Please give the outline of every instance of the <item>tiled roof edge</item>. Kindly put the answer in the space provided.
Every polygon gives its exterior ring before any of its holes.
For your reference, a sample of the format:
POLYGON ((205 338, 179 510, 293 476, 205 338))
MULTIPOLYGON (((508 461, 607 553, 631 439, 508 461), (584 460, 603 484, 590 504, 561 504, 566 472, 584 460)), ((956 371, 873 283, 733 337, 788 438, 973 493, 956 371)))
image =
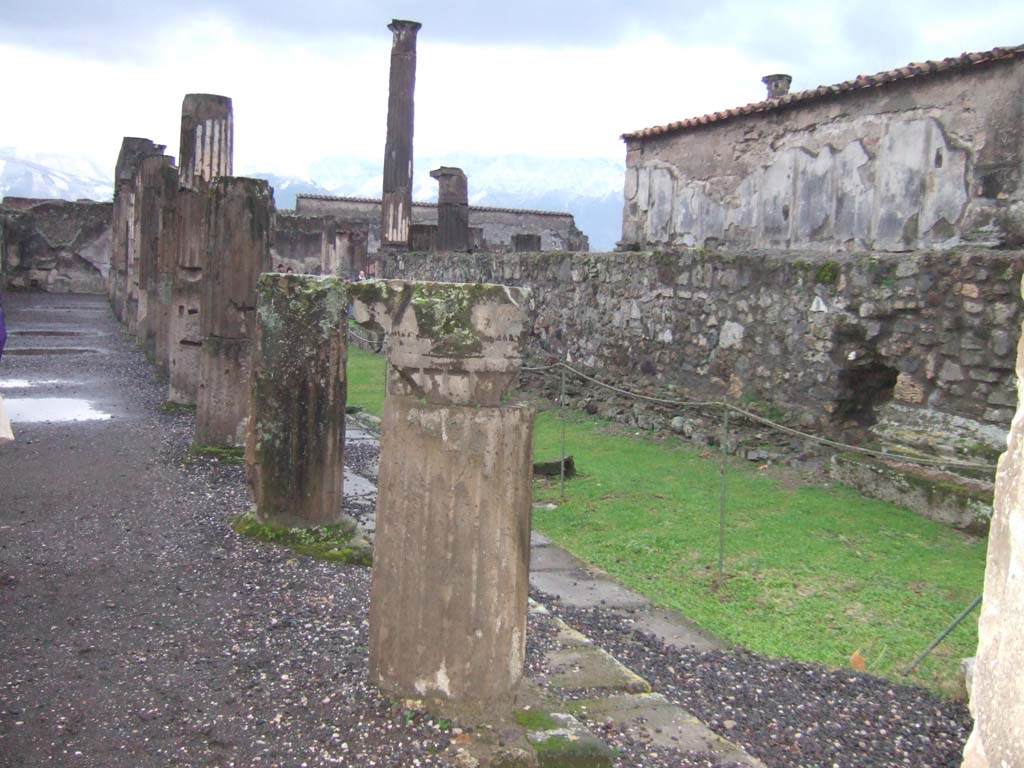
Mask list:
POLYGON ((665 135, 703 126, 715 124, 742 116, 768 112, 854 91, 881 86, 918 77, 965 69, 982 64, 1024 56, 1024 45, 1009 47, 997 47, 986 52, 964 53, 958 57, 909 64, 901 68, 880 72, 874 75, 861 75, 854 79, 831 85, 789 94, 777 99, 771 99, 662 125, 622 134, 621 139, 626 140, 665 135))

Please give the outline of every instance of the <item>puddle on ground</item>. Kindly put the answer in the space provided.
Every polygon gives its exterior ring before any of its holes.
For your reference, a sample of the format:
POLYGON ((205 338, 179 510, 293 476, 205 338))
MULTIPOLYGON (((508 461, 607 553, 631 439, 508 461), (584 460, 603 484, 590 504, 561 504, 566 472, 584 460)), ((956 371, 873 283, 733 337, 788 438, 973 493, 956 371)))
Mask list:
POLYGON ((17 379, 10 379, 6 380, 0 380, 0 390, 7 389, 26 389, 41 386, 45 386, 56 385, 65 383, 65 380, 39 380, 17 379))
POLYGON ((112 419, 111 414, 96 410, 91 403, 85 400, 72 398, 5 398, 4 403, 12 424, 36 422, 69 422, 112 419))
POLYGON ((10 348, 4 351, 4 355, 19 356, 66 355, 89 354, 97 354, 101 350, 85 348, 10 348))

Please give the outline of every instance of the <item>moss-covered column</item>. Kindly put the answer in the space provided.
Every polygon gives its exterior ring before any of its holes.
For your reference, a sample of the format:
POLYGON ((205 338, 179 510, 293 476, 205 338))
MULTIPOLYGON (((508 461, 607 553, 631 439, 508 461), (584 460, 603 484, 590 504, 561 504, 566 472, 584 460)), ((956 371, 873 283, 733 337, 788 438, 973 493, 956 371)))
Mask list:
POLYGON ((235 447, 243 445, 249 409, 249 367, 255 323, 256 286, 259 275, 270 269, 270 251, 274 212, 272 191, 266 181, 234 177, 221 177, 212 183, 207 194, 206 223, 206 258, 201 285, 200 329, 201 337, 195 444, 203 446, 235 447))
POLYGON ((343 452, 345 421, 348 296, 344 282, 338 278, 274 273, 260 275, 257 290, 257 312, 251 376, 251 401, 246 443, 247 473, 260 522, 282 527, 333 525, 346 521, 342 511, 343 485, 343 452))
POLYGON ((383 422, 370 612, 370 678, 390 695, 434 700, 446 711, 470 713, 509 703, 522 674, 525 645, 530 526, 533 410, 520 405, 503 405, 500 400, 518 372, 526 339, 528 290, 496 285, 368 281, 351 285, 356 320, 369 328, 385 331, 388 372, 383 422))

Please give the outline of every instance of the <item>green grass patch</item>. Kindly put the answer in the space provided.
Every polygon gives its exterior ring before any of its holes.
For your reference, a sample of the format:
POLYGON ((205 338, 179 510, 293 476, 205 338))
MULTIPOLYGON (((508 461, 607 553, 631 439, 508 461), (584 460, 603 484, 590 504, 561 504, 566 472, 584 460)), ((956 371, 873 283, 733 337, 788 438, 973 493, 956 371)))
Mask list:
POLYGON ((224 464, 239 465, 244 464, 244 450, 241 448, 211 446, 193 445, 188 450, 193 456, 202 457, 213 458, 224 464))
POLYGON ((196 404, 188 404, 178 403, 171 401, 166 401, 160 405, 158 409, 160 413, 167 414, 194 413, 196 410, 196 404))
POLYGON ((341 525, 304 528, 279 528, 261 523, 250 512, 232 517, 232 527, 237 533, 264 542, 285 546, 300 554, 326 561, 366 566, 372 564, 372 553, 369 547, 354 542, 353 527, 341 525))
MULTIPOLYGON (((882 501, 869 499, 846 487, 786 486, 743 460, 729 465, 725 532, 725 579, 716 592, 720 493, 719 454, 697 450, 678 441, 638 437, 607 422, 572 413, 567 422, 567 452, 574 455, 579 475, 566 483, 566 502, 559 501, 558 479, 535 481, 534 501, 558 503, 558 509, 534 511, 533 526, 564 547, 660 605, 673 608, 721 638, 760 653, 845 668, 855 650, 865 657, 869 673, 899 681, 922 684, 943 695, 964 696, 958 662, 977 651, 977 611, 958 627, 908 680, 899 673, 983 590, 986 543, 882 501)), ((381 356, 349 349, 349 401, 379 416, 383 398, 384 361, 381 356)), ((535 461, 558 461, 561 431, 556 411, 537 415, 535 461)))
POLYGON ((378 417, 382 415, 383 404, 385 392, 385 362, 383 356, 366 351, 354 346, 349 346, 348 351, 347 376, 347 405, 356 406, 378 417))

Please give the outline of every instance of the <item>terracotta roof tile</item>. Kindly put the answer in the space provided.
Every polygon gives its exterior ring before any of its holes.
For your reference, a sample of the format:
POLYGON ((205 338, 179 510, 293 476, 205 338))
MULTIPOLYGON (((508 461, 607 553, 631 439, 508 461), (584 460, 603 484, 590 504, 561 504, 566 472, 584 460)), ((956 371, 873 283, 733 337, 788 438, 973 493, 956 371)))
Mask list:
POLYGON ((1024 45, 1009 47, 997 47, 985 52, 964 53, 957 57, 913 63, 897 69, 880 72, 873 75, 859 75, 854 79, 828 86, 822 85, 817 88, 788 94, 779 98, 749 104, 720 112, 716 112, 623 134, 622 139, 636 139, 673 133, 741 116, 769 112, 792 105, 799 105, 826 97, 856 90, 882 86, 888 83, 960 69, 1005 59, 1024 57, 1024 45))

